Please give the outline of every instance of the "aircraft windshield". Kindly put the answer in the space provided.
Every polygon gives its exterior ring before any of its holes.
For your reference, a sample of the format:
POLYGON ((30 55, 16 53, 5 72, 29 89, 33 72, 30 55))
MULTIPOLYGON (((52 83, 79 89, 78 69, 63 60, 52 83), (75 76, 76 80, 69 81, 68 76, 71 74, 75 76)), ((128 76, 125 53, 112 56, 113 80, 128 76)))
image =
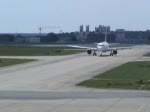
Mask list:
POLYGON ((104 45, 103 45, 99 45, 97 46, 104 47, 104 45))

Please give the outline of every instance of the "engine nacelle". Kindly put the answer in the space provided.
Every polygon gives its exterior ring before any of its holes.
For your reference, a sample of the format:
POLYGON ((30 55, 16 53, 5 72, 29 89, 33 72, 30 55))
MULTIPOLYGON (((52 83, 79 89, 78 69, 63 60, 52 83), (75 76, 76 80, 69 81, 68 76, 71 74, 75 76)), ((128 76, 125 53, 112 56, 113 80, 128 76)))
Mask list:
POLYGON ((90 54, 88 55, 92 54, 92 50, 90 48, 88 51, 87 49, 87 54, 90 54))
POLYGON ((115 55, 117 55, 118 51, 116 50, 114 50, 113 53, 115 55))

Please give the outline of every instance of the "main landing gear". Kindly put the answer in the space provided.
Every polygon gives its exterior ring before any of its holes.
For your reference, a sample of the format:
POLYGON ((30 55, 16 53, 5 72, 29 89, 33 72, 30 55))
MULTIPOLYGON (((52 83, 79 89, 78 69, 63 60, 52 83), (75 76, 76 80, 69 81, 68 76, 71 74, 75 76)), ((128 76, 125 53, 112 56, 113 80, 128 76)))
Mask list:
POLYGON ((94 49, 93 56, 96 56, 97 55, 95 50, 94 49))
POLYGON ((113 52, 111 50, 110 56, 113 56, 113 52))

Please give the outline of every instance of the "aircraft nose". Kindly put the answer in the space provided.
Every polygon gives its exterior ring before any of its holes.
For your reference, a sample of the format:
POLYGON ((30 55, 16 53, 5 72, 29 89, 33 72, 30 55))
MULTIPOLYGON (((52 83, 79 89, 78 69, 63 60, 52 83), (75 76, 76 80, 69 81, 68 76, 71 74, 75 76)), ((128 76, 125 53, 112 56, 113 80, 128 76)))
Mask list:
POLYGON ((100 46, 97 48, 100 50, 102 50, 102 47, 100 46))

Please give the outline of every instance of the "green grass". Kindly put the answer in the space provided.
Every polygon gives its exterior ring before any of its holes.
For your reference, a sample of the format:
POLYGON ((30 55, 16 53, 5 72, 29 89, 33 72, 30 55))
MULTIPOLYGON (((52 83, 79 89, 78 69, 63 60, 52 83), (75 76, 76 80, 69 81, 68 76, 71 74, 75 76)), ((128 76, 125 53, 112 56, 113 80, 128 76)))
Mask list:
POLYGON ((77 86, 81 86, 93 87, 100 88, 116 88, 133 89, 150 89, 150 62, 132 62, 125 64, 121 66, 115 68, 111 70, 97 76, 92 78, 92 79, 82 82, 77 86))
POLYGON ((0 59, 0 67, 3 67, 13 65, 25 63, 33 61, 34 61, 36 60, 28 59, 0 59))
POLYGON ((147 54, 143 56, 146 56, 150 57, 150 53, 147 54))
POLYGON ((11 46, 7 45, 9 46, 0 46, 0 56, 53 56, 66 55, 78 53, 83 52, 83 50, 70 50, 72 49, 65 50, 65 48, 57 47, 43 47, 27 46, 23 46, 19 45, 15 46, 9 45, 11 46))

